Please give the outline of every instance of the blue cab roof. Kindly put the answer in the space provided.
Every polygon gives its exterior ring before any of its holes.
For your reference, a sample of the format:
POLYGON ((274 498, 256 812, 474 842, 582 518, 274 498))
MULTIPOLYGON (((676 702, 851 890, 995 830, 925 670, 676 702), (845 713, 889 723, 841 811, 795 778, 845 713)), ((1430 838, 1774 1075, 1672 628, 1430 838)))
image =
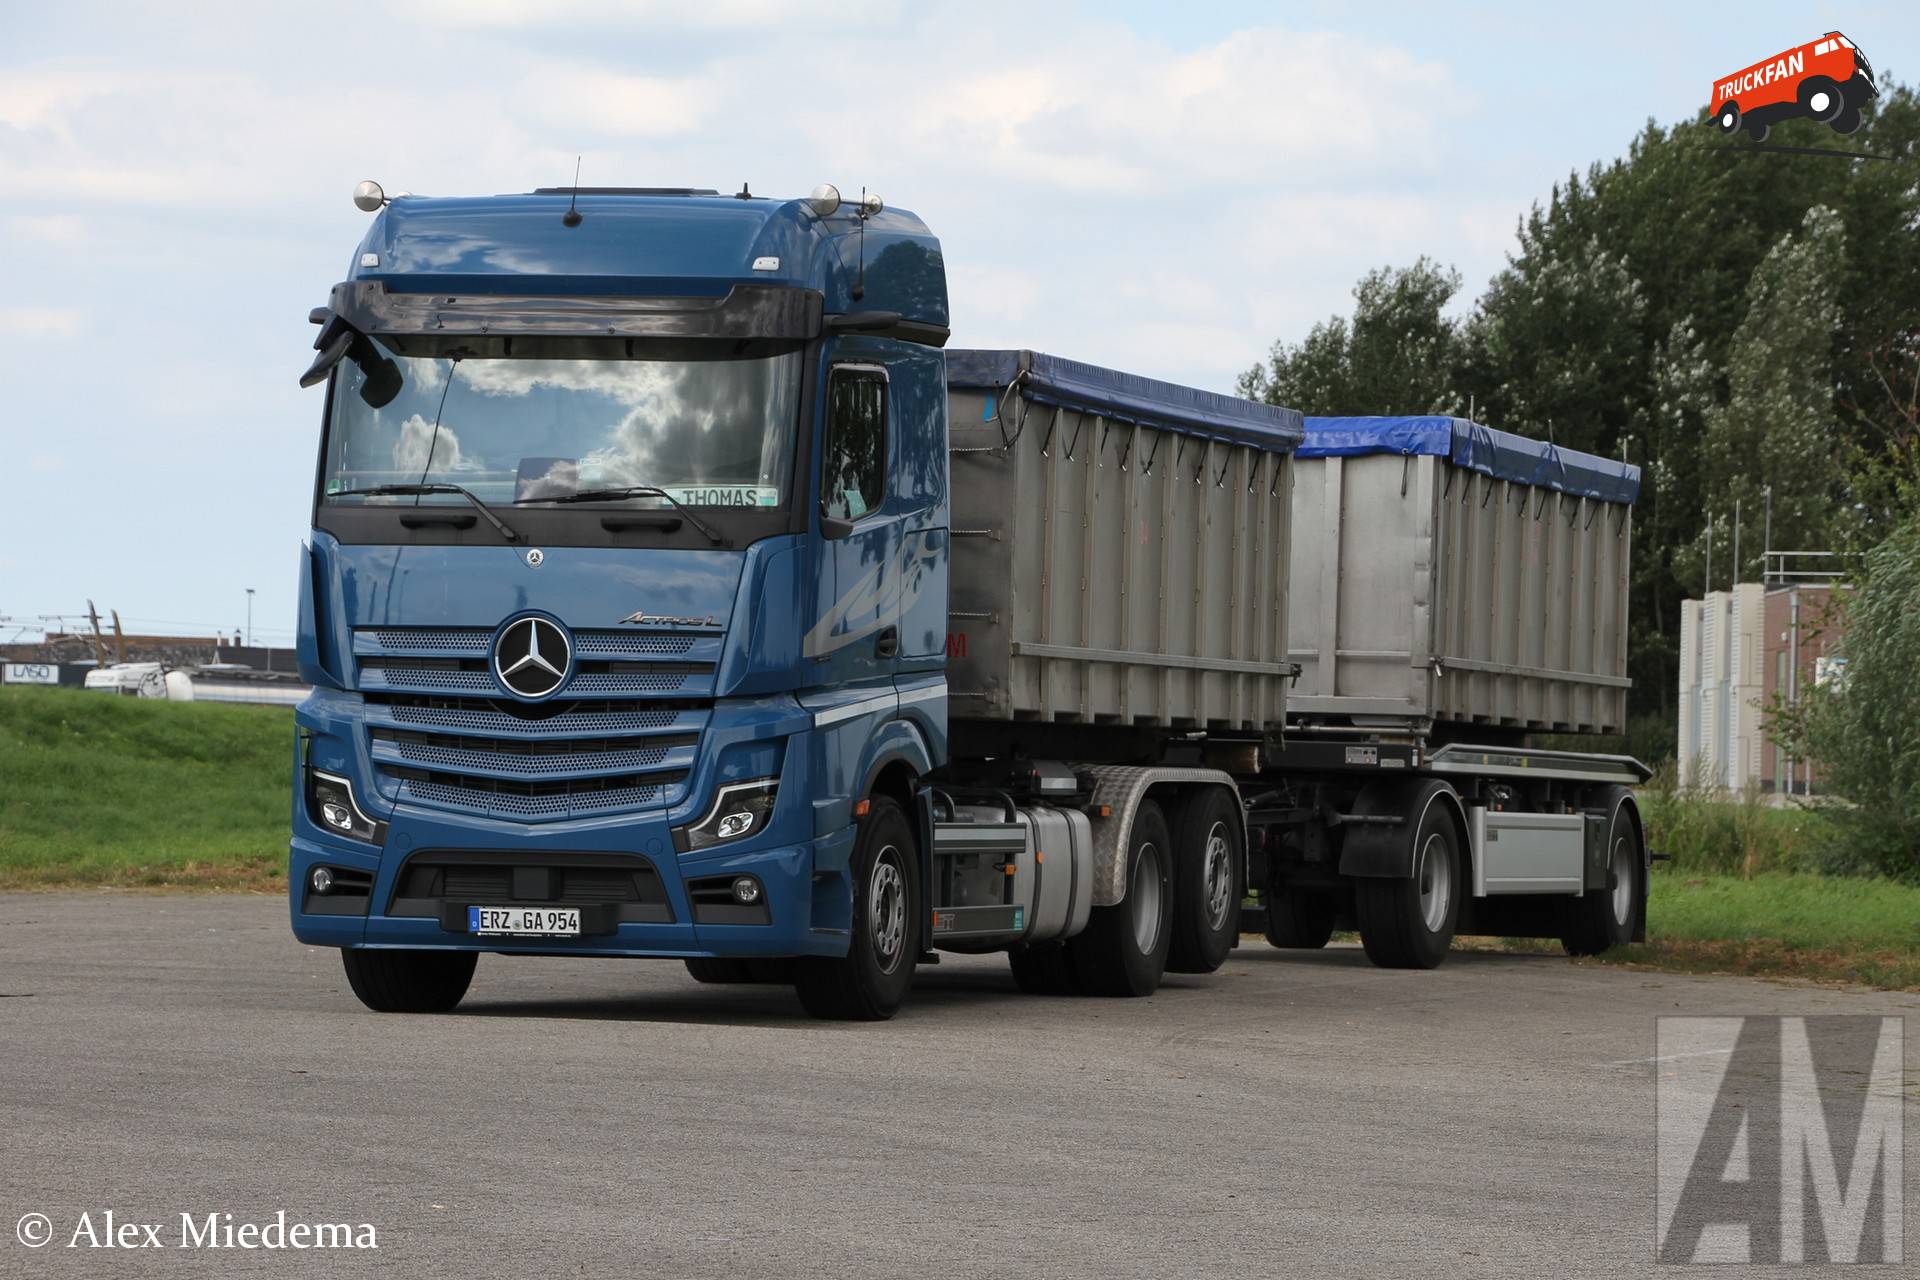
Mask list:
POLYGON ((1120 421, 1133 422, 1250 445, 1273 452, 1292 452, 1303 438, 1302 417, 1299 411, 1145 377, 1029 350, 954 350, 946 352, 948 386, 1006 393, 1019 377, 1018 392, 1036 403, 1089 412, 1120 421))
POLYGON ((1631 464, 1552 445, 1459 418, 1439 416, 1393 416, 1311 417, 1304 418, 1305 436, 1297 455, 1306 458, 1379 454, 1439 456, 1482 474, 1614 503, 1632 504, 1638 497, 1641 469, 1631 464))
POLYGON ((735 284, 784 285, 820 291, 826 313, 866 310, 898 311, 907 320, 944 327, 950 322, 941 245, 917 215, 890 207, 865 221, 863 297, 851 296, 861 273, 861 229, 851 203, 823 219, 802 201, 703 195, 604 193, 583 191, 578 197, 579 225, 562 223, 572 197, 566 192, 450 198, 396 196, 374 219, 352 260, 348 280, 382 282, 395 293, 721 297, 735 284))

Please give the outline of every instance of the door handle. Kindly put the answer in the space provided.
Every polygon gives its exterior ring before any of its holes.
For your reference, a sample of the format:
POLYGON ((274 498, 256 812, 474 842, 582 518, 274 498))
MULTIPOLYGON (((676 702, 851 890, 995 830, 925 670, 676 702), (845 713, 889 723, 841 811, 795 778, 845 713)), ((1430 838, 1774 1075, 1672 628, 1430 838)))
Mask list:
POLYGON ((898 627, 890 626, 885 628, 877 635, 875 643, 875 654, 877 658, 888 659, 896 657, 899 646, 898 627))

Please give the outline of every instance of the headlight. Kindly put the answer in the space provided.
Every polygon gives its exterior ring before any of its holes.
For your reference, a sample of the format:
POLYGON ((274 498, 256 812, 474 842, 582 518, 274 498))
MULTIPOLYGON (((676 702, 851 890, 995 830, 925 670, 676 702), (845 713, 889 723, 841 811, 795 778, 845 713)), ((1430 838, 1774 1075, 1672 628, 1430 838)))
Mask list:
POLYGON ((309 817, 314 824, 334 834, 378 845, 384 844, 389 824, 369 818, 357 805, 350 781, 342 776, 310 768, 307 772, 307 801, 309 817))
POLYGON ((778 786, 777 777, 722 786, 709 810, 697 823, 672 829, 675 850, 684 854, 746 837, 764 829, 773 812, 778 786))

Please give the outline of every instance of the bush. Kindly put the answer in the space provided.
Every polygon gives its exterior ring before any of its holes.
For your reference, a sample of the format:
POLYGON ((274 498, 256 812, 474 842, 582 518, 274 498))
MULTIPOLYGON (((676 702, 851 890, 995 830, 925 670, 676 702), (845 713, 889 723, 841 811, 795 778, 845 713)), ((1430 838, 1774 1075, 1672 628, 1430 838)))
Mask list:
POLYGON ((1650 848, 1673 857, 1674 870, 1684 874, 1728 874, 1750 879, 1761 873, 1811 870, 1818 828, 1815 816, 1800 808, 1774 808, 1757 784, 1733 795, 1698 779, 1704 770, 1695 770, 1696 781, 1681 786, 1676 763, 1669 758, 1638 793, 1650 848))
POLYGON ((1770 727, 1793 754, 1815 761, 1822 769, 1828 799, 1820 808, 1832 838, 1823 841, 1823 860, 1830 870, 1862 874, 1879 874, 1910 883, 1920 882, 1920 515, 1914 516, 1861 558, 1861 575, 1845 607, 1846 626, 1839 647, 1847 662, 1843 679, 1806 690, 1797 706, 1774 708, 1770 727))

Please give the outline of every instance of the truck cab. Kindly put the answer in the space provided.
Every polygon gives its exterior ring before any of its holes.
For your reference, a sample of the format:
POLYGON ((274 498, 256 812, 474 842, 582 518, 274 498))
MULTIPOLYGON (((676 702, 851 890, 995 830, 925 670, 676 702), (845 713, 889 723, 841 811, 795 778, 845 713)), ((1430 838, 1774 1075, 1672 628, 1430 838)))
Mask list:
POLYGON ((921 946, 911 783, 946 759, 947 508, 946 283, 939 242, 916 216, 824 187, 797 201, 687 190, 569 189, 471 199, 389 198, 370 182, 358 194, 373 221, 316 322, 316 359, 302 382, 326 387, 310 537, 300 556, 299 670, 315 691, 299 708, 290 877, 292 929, 304 943, 341 948, 355 993, 380 1010, 448 1009, 465 992, 477 951, 679 957, 713 966, 748 956, 795 958, 803 998, 819 1012, 879 1017, 910 975, 921 946), (886 826, 893 845, 857 850, 857 835, 886 826))

